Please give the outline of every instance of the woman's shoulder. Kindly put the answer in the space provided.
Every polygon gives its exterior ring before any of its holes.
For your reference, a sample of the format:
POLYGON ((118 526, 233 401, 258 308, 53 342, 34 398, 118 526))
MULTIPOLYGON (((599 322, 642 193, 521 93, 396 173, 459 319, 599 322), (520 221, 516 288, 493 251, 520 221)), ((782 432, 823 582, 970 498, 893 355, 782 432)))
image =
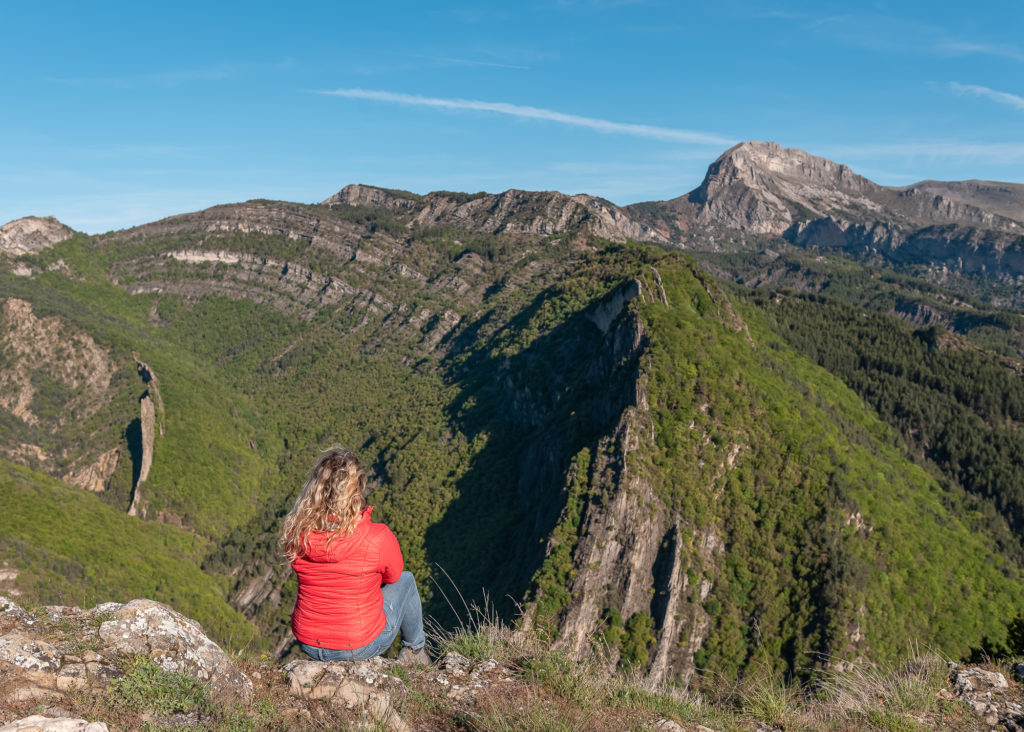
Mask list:
POLYGON ((385 523, 372 521, 370 515, 373 509, 373 506, 367 506, 364 510, 361 519, 361 523, 365 523, 368 535, 376 539, 387 537, 394 537, 393 533, 385 523))

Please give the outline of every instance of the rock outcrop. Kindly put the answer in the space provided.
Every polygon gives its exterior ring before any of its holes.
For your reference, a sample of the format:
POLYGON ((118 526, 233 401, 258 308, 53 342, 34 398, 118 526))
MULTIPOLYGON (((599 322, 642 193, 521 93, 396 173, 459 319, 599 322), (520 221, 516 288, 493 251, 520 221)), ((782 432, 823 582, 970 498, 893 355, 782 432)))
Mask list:
POLYGON ((0 253, 13 257, 40 252, 74 235, 75 231, 51 216, 43 218, 30 216, 9 222, 0 227, 0 253))
POLYGON ((107 482, 115 471, 120 458, 120 448, 116 447, 101 454, 95 461, 79 466, 74 467, 61 478, 68 484, 93 492, 102 492, 106 487, 107 482))
POLYGON ((699 206, 697 221, 704 225, 717 225, 762 234, 780 234, 790 226, 800 210, 818 218, 836 209, 846 210, 861 207, 868 211, 879 208, 871 199, 880 189, 876 184, 854 173, 847 167, 802 151, 783 148, 776 143, 745 142, 731 148, 710 165, 702 185, 688 195, 689 200, 699 206))
POLYGON ((945 699, 957 699, 967 704, 988 728, 998 728, 1013 732, 1024 731, 1024 704, 1019 693, 1014 691, 1002 673, 973 666, 961 666, 955 663, 950 663, 950 675, 949 680, 952 691, 941 690, 939 696, 945 699))
POLYGON ((348 206, 381 207, 399 210, 414 210, 423 197, 406 191, 393 190, 360 184, 351 184, 344 187, 337 193, 322 201, 320 205, 333 206, 343 205, 348 206))
POLYGON ((125 604, 105 603, 88 610, 75 607, 48 606, 43 615, 33 615, 5 597, 0 597, 0 615, 15 620, 15 628, 0 636, 0 664, 14 679, 13 687, 6 691, 8 701, 32 698, 51 700, 69 690, 80 689, 121 676, 116 660, 127 655, 146 655, 167 671, 187 673, 211 685, 214 692, 227 698, 247 700, 252 697, 252 684, 223 651, 205 635, 199 624, 161 603, 140 599, 125 604))
POLYGON ((31 303, 11 297, 5 301, 0 312, 0 351, 8 364, 0 373, 0 406, 29 425, 43 427, 54 434, 72 419, 80 420, 92 415, 109 397, 111 378, 117 368, 110 355, 88 335, 56 316, 36 318, 31 303), (60 404, 61 409, 54 417, 42 422, 33 407, 39 381, 49 381, 63 385, 70 393, 70 398, 60 404))
POLYGON ((166 671, 187 673, 210 684, 216 694, 230 698, 239 698, 246 702, 252 697, 252 683, 233 663, 220 647, 205 635, 199 623, 180 614, 164 604, 144 599, 137 599, 125 604, 109 603, 98 606, 91 611, 93 616, 110 617, 98 626, 98 635, 106 646, 124 654, 142 654, 150 657, 166 671))
POLYGON ((711 164, 701 185, 685 197, 695 208, 696 222, 704 226, 720 227, 758 234, 781 235, 794 226, 806 227, 812 221, 832 221, 843 230, 857 224, 869 228, 880 224, 903 231, 942 224, 990 229, 1019 235, 1024 233, 1024 186, 981 182, 945 183, 930 181, 899 188, 883 187, 853 172, 849 167, 798 149, 784 148, 775 142, 744 142, 732 147, 711 164))
POLYGON ((34 615, 5 597, 0 597, 0 619, 4 632, 0 637, 0 673, 5 681, 0 690, 0 703, 30 702, 53 703, 69 693, 95 690, 124 675, 121 659, 145 655, 166 671, 188 674, 209 685, 216 698, 246 702, 252 698, 252 683, 220 648, 205 635, 200 625, 161 603, 140 599, 125 604, 105 603, 86 611, 76 607, 51 606, 34 615))
POLYGON ((632 240, 670 243, 663 234, 636 220, 625 210, 603 199, 583 194, 570 196, 555 191, 537 192, 512 189, 498 194, 459 194, 442 191, 429 193, 423 196, 360 185, 350 185, 323 201, 322 205, 333 207, 355 206, 382 207, 411 215, 409 226, 446 226, 489 234, 503 233, 548 236, 584 230, 613 241, 632 240))
MULTIPOLYGON (((213 702, 235 711, 253 703, 254 683, 203 631, 200 625, 163 604, 139 598, 126 603, 105 603, 88 610, 53 605, 33 614, 0 595, 0 726, 0 730, 15 732, 99 732, 108 729, 105 718, 87 720, 75 717, 63 707, 78 708, 78 700, 100 697, 124 681, 134 659, 148 658, 166 672, 190 676, 209 688, 213 702), (2 724, 10 709, 44 709, 44 714, 35 714, 2 724)), ((285 718, 291 720, 287 728, 307 728, 314 725, 313 714, 332 708, 350 717, 363 718, 375 728, 403 732, 411 729, 399 713, 400 704, 410 695, 405 683, 396 676, 396 661, 378 657, 362 662, 315 662, 304 658, 255 673, 263 685, 280 686, 283 680, 286 693, 274 688, 274 704, 285 718)), ((418 676, 429 692, 454 704, 472 704, 477 695, 512 681, 513 671, 491 659, 476 663, 456 653, 449 653, 434 666, 424 667, 418 676)), ((202 716, 166 714, 143 714, 141 721, 167 728, 203 724, 202 716)), ((324 728, 337 728, 339 718, 327 716, 318 725, 324 728)), ((131 681, 128 688, 148 682, 131 681)), ((103 710, 102 704, 85 708, 103 710)))

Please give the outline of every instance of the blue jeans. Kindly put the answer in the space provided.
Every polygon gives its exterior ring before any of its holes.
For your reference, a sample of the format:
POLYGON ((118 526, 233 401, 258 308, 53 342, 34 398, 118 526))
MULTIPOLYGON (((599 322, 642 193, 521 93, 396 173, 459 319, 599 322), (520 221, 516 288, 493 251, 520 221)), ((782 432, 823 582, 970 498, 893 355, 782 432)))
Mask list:
POLYGON ((403 571, 397 581, 391 584, 382 585, 383 607, 386 619, 386 626, 375 639, 363 647, 349 650, 326 649, 308 645, 300 642, 300 647, 311 659, 319 661, 354 661, 365 660, 384 653, 392 644, 400 629, 402 636, 402 645, 415 649, 422 648, 425 644, 425 637, 423 627, 421 603, 415 579, 411 572, 403 571))

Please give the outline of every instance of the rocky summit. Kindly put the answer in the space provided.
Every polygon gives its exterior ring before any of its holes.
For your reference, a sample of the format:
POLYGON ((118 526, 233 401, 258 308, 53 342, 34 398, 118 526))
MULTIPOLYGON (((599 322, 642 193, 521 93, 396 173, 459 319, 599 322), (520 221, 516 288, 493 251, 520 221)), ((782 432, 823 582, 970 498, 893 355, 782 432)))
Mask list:
POLYGON ((51 216, 46 218, 32 217, 26 217, 9 222, 0 227, 0 252, 14 257, 40 251, 72 236, 76 232, 51 216))

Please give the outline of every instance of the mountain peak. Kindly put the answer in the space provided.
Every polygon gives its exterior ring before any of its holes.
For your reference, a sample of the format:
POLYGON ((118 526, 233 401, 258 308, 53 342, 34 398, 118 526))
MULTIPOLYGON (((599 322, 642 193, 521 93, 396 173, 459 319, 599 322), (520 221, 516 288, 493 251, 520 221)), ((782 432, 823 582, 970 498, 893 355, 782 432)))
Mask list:
POLYGON ((754 175, 801 179, 839 188, 860 191, 877 186, 870 181, 854 173, 849 167, 795 148, 786 148, 775 142, 748 141, 735 145, 720 156, 715 163, 725 166, 729 166, 738 171, 747 171, 754 175))
POLYGON ((748 141, 738 144, 728 150, 710 165, 701 186, 689 194, 689 200, 702 207, 697 219, 703 223, 723 225, 756 233, 779 234, 794 222, 796 213, 823 216, 838 204, 849 203, 851 196, 860 197, 875 191, 880 187, 852 171, 849 167, 795 148, 785 148, 775 142, 748 141))
POLYGON ((38 252, 74 235, 75 231, 51 216, 45 218, 30 216, 9 222, 0 227, 0 252, 14 257, 38 252))
POLYGON ((322 205, 333 206, 342 205, 376 207, 381 207, 397 209, 412 209, 418 205, 423 196, 402 190, 389 189, 361 184, 348 184, 337 193, 322 201, 322 205))

